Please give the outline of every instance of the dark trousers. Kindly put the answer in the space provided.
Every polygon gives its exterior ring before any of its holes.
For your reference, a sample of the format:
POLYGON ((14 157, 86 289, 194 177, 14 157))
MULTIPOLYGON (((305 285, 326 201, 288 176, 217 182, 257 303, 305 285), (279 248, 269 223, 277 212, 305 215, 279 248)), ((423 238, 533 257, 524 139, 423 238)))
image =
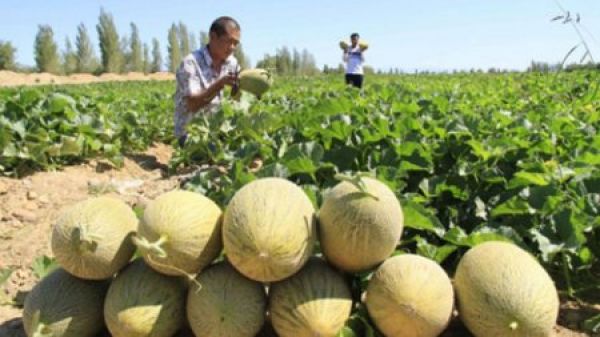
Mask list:
POLYGON ((178 143, 180 147, 184 147, 187 137, 187 135, 183 135, 178 138, 178 143))
POLYGON ((364 76, 360 74, 346 74, 345 77, 346 84, 351 85, 358 88, 362 88, 363 80, 363 78, 364 76))

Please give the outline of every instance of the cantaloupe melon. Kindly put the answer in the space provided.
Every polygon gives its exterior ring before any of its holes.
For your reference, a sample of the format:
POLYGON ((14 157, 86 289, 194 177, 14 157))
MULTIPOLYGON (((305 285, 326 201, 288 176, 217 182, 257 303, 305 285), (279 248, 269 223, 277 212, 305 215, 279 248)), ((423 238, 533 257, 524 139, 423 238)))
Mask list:
POLYGON ((273 326, 279 337, 335 337, 351 314, 352 300, 350 290, 343 276, 329 266, 321 259, 313 257, 300 272, 287 279, 272 284, 269 293, 269 309, 273 326))
POLYGON ((382 262, 392 254, 401 236, 403 228, 403 213, 399 202, 394 193, 383 183, 373 178, 364 177, 360 179, 366 191, 362 191, 357 185, 344 180, 324 195, 324 201, 319 213, 321 247, 327 260, 340 269, 350 272, 358 272, 367 270, 382 262))
POLYGON ((169 275, 195 274, 208 265, 218 256, 222 249, 221 236, 221 221, 222 211, 212 200, 198 193, 180 190, 175 190, 163 194, 150 202, 144 211, 144 215, 134 240, 148 265, 159 272, 169 275))
POLYGON ((108 281, 96 281, 80 279, 71 275, 63 269, 59 268, 41 280, 26 297, 23 313, 23 326, 28 337, 46 336, 61 337, 95 337, 104 327, 102 310, 105 296, 108 286, 108 281))
POLYGON ((272 75, 269 70, 258 68, 252 69, 245 69, 240 72, 239 77, 239 87, 240 89, 251 93, 260 98, 265 92, 269 90, 273 82, 272 75))
POLYGON ((201 272, 191 286, 187 298, 187 313, 188 321, 196 337, 228 336, 245 337, 254 337, 261 329, 265 321, 266 297, 264 286, 260 283, 249 279, 242 275, 228 263, 221 262, 201 272))
POLYGON ((141 259, 137 259, 125 268, 112 282, 108 290, 104 305, 104 315, 106 324, 113 337, 169 337, 174 335, 183 325, 185 318, 185 295, 187 290, 183 278, 165 275, 157 272, 151 268, 141 259))
POLYGON ((316 229, 315 210, 310 200, 301 188, 289 181, 279 178, 262 178, 249 183, 236 192, 226 209, 223 224, 223 239, 225 252, 229 260, 236 269, 249 278, 263 282, 271 282, 281 280, 294 274, 301 268, 311 255, 315 244, 317 234, 316 229))
POLYGON ((52 251, 57 261, 66 271, 80 278, 97 280, 110 278, 127 264, 135 251, 135 247, 130 240, 137 228, 138 220, 132 209, 121 200, 104 196, 84 200, 73 205, 62 214, 53 228, 51 240, 52 251))
POLYGON ((514 244, 503 242, 487 242, 473 247, 462 257, 456 271, 454 281, 458 302, 459 316, 471 332, 478 337, 547 337, 552 336, 558 313, 559 301, 556 288, 551 278, 534 257, 514 244))
POLYGON ((444 270, 434 261, 418 255, 406 254, 389 258, 376 270, 369 282, 366 294, 366 303, 369 314, 379 329, 388 337, 436 337, 446 328, 452 313, 454 302, 454 295, 451 281, 444 270))

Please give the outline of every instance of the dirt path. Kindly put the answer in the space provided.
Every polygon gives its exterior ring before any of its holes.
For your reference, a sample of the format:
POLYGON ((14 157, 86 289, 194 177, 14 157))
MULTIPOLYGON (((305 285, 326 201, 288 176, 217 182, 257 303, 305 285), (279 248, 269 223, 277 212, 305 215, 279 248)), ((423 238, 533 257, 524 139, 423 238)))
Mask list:
MULTIPOLYGON (((143 154, 127 156, 124 167, 116 170, 103 162, 93 161, 54 172, 39 172, 23 179, 12 179, 0 177, 0 269, 10 268, 15 270, 5 285, 0 290, 0 337, 25 337, 21 320, 22 310, 17 306, 10 305, 8 301, 22 302, 25 293, 38 281, 31 268, 36 258, 50 254, 49 239, 52 224, 63 209, 94 194, 110 194, 122 199, 132 206, 142 204, 162 193, 177 187, 179 183, 179 176, 166 177, 165 170, 173 150, 167 145, 159 144, 152 147, 143 154)), ((587 335, 568 328, 576 329, 583 318, 589 316, 590 312, 574 303, 563 303, 560 321, 561 326, 557 326, 557 337, 582 337, 587 335)), ((471 336, 456 318, 442 337, 454 337, 471 336)), ((188 332, 183 332, 178 337, 193 336, 188 332)))

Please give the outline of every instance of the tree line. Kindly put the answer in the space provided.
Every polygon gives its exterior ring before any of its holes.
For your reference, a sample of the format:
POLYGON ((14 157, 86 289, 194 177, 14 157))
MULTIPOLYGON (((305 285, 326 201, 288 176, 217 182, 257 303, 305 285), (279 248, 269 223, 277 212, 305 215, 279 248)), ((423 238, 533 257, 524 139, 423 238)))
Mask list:
MULTIPOLYGON (((153 73, 165 70, 175 72, 183 58, 199 46, 208 42, 208 33, 201 30, 197 36, 182 22, 172 24, 167 33, 167 58, 163 60, 160 42, 154 37, 150 45, 141 40, 139 29, 135 23, 131 22, 129 35, 121 35, 116 28, 112 14, 101 8, 95 29, 98 37, 99 57, 92 43, 88 29, 84 23, 78 24, 74 45, 68 36, 64 39, 64 47, 60 51, 52 26, 40 24, 34 42, 34 51, 35 67, 29 68, 19 65, 16 61, 16 49, 10 41, 0 41, 0 70, 47 72, 55 74, 89 73, 93 74, 135 72, 153 73)), ((257 62, 257 66, 274 69, 278 74, 311 74, 319 72, 314 56, 306 50, 299 52, 294 48, 291 53, 287 47, 283 47, 273 56, 265 55, 264 59, 257 62)), ((242 68, 249 68, 251 63, 240 44, 234 53, 242 68)))

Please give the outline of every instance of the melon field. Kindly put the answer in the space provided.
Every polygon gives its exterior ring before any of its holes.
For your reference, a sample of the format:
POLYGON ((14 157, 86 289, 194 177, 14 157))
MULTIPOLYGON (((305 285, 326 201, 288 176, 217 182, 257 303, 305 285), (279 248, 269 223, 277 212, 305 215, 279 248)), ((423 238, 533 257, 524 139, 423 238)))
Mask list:
POLYGON ((0 336, 155 336, 319 336, 323 337, 386 336, 600 336, 600 72, 574 72, 367 76, 363 92, 343 85, 341 76, 275 77, 272 88, 258 100, 245 92, 239 100, 226 99, 220 112, 194 120, 185 147, 179 147, 173 137, 174 81, 106 83, 0 88, 0 336))

